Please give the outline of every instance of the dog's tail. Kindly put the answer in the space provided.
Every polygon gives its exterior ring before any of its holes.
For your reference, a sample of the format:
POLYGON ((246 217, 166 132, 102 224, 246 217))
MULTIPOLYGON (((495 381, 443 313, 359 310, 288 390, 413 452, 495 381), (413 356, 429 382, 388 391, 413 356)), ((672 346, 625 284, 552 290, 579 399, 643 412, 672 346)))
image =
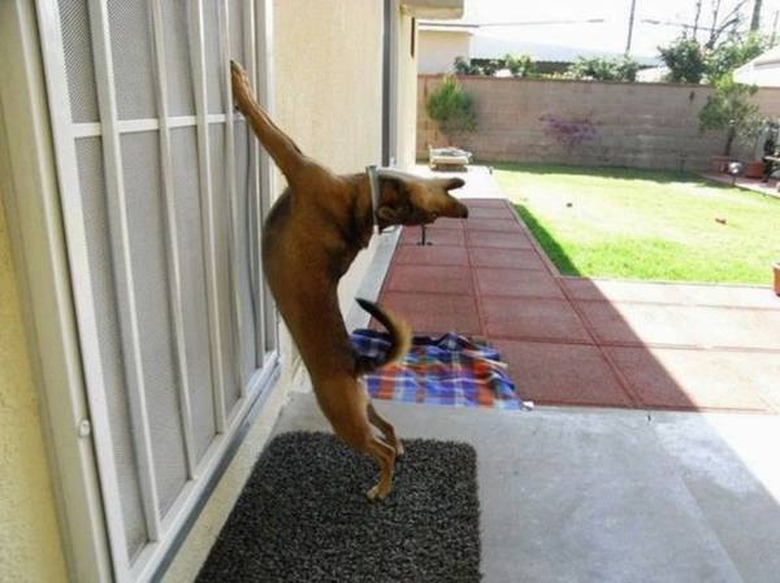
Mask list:
POLYGON ((408 352, 411 346, 412 333, 409 324, 401 317, 388 310, 380 308, 377 304, 357 297, 358 304, 385 327, 391 335, 392 343, 389 352, 381 359, 375 359, 364 357, 359 357, 357 363, 357 374, 365 374, 378 368, 398 361, 408 352))

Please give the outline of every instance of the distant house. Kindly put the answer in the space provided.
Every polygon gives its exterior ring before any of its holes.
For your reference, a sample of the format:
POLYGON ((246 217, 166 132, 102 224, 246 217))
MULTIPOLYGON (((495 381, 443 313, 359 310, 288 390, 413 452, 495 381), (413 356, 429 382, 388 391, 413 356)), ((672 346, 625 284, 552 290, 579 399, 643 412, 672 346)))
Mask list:
POLYGON ((780 44, 769 50, 737 69, 734 74, 735 80, 741 83, 756 85, 760 87, 780 87, 780 44))
MULTIPOLYGON (((522 35, 495 31, 492 27, 481 24, 467 11, 465 18, 455 21, 431 21, 423 20, 418 23, 419 33, 419 42, 418 73, 423 74, 439 74, 453 71, 453 63, 457 57, 463 57, 477 63, 503 58, 508 54, 517 55, 529 55, 542 73, 552 73, 565 71, 571 63, 575 62, 580 58, 621 58, 623 54, 601 51, 597 51, 570 46, 535 43, 523 40, 522 35)), ((642 65, 651 67, 657 64, 655 59, 637 58, 642 65)))
POLYGON ((452 71, 455 58, 460 57, 470 58, 472 54, 472 37, 479 27, 476 23, 461 20, 449 22, 423 21, 418 24, 419 45, 418 66, 418 72, 422 74, 438 74, 452 71))

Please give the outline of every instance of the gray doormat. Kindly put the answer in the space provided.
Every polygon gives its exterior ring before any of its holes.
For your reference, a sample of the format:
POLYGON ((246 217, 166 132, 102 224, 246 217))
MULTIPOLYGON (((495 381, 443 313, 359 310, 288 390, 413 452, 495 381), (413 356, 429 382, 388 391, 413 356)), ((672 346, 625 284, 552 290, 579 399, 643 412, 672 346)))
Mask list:
POLYGON ((397 465, 393 491, 383 503, 370 504, 364 494, 378 479, 378 466, 369 458, 356 453, 329 434, 297 432, 276 436, 260 458, 197 579, 198 583, 303 582, 377 583, 382 582, 468 583, 479 582, 480 541, 475 449, 459 443, 414 439, 404 441, 406 452, 397 465))

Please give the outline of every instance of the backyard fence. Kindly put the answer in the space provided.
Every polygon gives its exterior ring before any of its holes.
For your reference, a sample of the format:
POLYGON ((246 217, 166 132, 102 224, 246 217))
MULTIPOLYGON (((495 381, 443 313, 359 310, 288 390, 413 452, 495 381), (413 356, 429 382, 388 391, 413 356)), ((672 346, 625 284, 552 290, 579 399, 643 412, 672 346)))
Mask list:
MULTIPOLYGON (((641 168, 702 170, 711 167, 713 156, 722 155, 726 139, 725 131, 699 132, 698 113, 713 91, 709 86, 664 84, 599 82, 473 77, 461 77, 460 81, 465 91, 472 95, 476 103, 478 130, 457 137, 452 144, 472 151, 477 160, 557 163, 588 166, 620 166, 641 168)), ((427 115, 425 105, 426 98, 442 81, 441 75, 421 75, 418 79, 417 157, 426 160, 429 146, 447 145, 447 139, 427 115)), ((780 89, 761 88, 753 98, 764 116, 780 117, 780 89)), ((750 149, 737 153, 746 160, 754 156, 750 149)))

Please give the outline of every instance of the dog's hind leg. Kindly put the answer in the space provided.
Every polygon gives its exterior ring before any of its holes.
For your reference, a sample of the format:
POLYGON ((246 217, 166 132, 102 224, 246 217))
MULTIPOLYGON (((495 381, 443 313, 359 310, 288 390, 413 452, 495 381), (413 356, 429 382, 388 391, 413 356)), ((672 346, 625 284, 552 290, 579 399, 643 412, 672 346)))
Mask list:
POLYGON ((233 94, 236 104, 248 120, 255 134, 286 177, 290 181, 294 180, 305 158, 298 146, 273 121, 258 103, 249 83, 247 75, 243 68, 236 61, 231 61, 231 74, 233 94))
POLYGON ((367 407, 368 418, 371 424, 379 430, 388 444, 395 450, 396 456, 400 456, 403 455, 404 451, 403 445, 397 437, 394 426, 378 413, 371 402, 369 400, 367 407))
POLYGON ((377 437, 371 436, 364 449, 367 453, 376 459, 380 467, 380 478, 378 483, 367 492, 367 496, 370 501, 383 501, 391 490, 393 477, 396 453, 392 447, 377 437))

